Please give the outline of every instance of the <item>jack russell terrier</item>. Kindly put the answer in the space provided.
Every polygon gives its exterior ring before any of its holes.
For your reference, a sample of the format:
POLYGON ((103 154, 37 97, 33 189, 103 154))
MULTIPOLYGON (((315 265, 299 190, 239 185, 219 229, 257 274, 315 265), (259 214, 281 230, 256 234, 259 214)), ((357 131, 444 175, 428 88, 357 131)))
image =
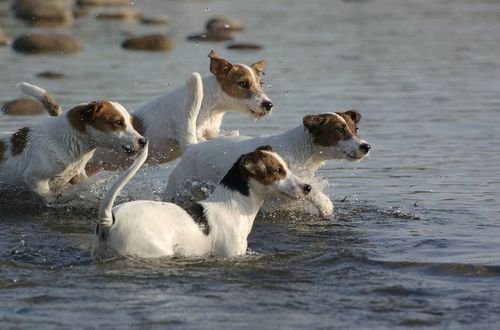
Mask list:
MULTIPOLYGON (((54 197, 63 190, 68 183, 75 183, 86 178, 84 167, 97 147, 101 147, 119 150, 127 154, 132 154, 143 148, 146 142, 144 138, 133 128, 131 116, 121 104, 109 101, 94 101, 89 103, 76 106, 62 115, 48 118, 30 126, 22 128, 12 134, 0 133, 0 181, 2 186, 26 188, 46 202, 51 202, 54 197)), ((21 83, 21 89, 29 90, 30 95, 39 93, 38 87, 25 83, 21 83)))
POLYGON ((174 255, 189 256, 213 255, 227 257, 246 254, 248 244, 247 239, 258 211, 267 195, 273 193, 282 194, 295 199, 303 198, 312 188, 293 174, 279 155, 273 152, 270 146, 263 146, 252 152, 242 155, 227 172, 211 196, 202 202, 192 204, 189 208, 184 209, 176 204, 152 201, 134 201, 121 204, 113 208, 114 200, 124 186, 134 175, 147 158, 146 148, 135 161, 117 180, 103 199, 99 213, 99 222, 96 227, 92 252, 92 256, 104 256, 109 249, 115 254, 151 258, 174 255))
MULTIPOLYGON (((149 140, 150 148, 150 156, 146 163, 153 164, 168 162, 180 157, 186 145, 215 138, 221 134, 221 124, 225 113, 229 111, 244 113, 255 119, 262 118, 272 110, 273 105, 262 89, 263 82, 261 78, 265 69, 265 61, 259 61, 249 66, 242 64, 233 64, 219 56, 212 50, 209 55, 210 61, 210 74, 202 78, 197 74, 187 86, 180 87, 167 94, 157 97, 133 112, 134 122, 134 127, 149 140), (196 142, 191 136, 189 121, 194 118, 195 122, 196 142)), ((89 173, 101 169, 115 170, 127 166, 127 162, 120 155, 106 151, 102 153, 98 150, 89 164, 89 173)), ((228 135, 238 135, 237 131, 228 133, 228 135)))
MULTIPOLYGON (((181 201, 186 198, 193 199, 192 186, 193 179, 202 183, 213 183, 218 181, 231 166, 231 159, 242 153, 247 152, 260 145, 268 144, 287 161, 292 171, 299 174, 303 179, 311 179, 315 173, 328 159, 345 159, 351 161, 359 161, 367 155, 371 147, 368 143, 357 136, 357 125, 361 118, 359 112, 352 110, 344 112, 308 115, 303 118, 303 125, 280 134, 253 138, 244 136, 234 137, 223 137, 191 146, 185 152, 180 161, 171 173, 162 199, 166 201, 181 201)), ((329 216, 333 214, 334 206, 330 199, 315 186, 305 199, 313 204, 321 216, 329 216)), ((276 209, 277 204, 273 202, 273 208, 276 209)))

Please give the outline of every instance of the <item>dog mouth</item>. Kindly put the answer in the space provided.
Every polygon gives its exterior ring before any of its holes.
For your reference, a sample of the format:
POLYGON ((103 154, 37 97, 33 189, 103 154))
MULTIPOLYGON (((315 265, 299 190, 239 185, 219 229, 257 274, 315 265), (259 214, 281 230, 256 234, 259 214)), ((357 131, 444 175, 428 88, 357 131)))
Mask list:
POLYGON ((345 154, 345 159, 346 159, 350 161, 358 161, 364 158, 367 155, 350 154, 345 154))
POLYGON ((137 150, 133 147, 129 145, 122 145, 122 149, 126 154, 131 155, 135 154, 137 150))
POLYGON ((250 116, 256 119, 260 119, 264 117, 267 113, 262 111, 258 111, 253 109, 248 109, 250 116))
POLYGON ((295 200, 299 200, 305 197, 305 194, 299 194, 282 191, 278 191, 278 194, 285 197, 289 199, 295 200))

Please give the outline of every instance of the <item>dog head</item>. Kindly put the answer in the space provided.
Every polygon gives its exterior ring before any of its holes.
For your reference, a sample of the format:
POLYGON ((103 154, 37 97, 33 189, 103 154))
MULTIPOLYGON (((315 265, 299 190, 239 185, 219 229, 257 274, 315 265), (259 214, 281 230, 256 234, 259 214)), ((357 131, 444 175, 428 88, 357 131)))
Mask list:
POLYGON ((233 64, 222 58, 212 50, 209 55, 210 59, 210 70, 215 76, 223 92, 223 98, 222 102, 230 109, 234 111, 246 113, 252 117, 258 119, 266 115, 272 110, 273 106, 272 102, 262 90, 263 81, 261 77, 264 73, 266 62, 262 61, 257 62, 249 66, 242 64, 233 64))
POLYGON ((315 115, 308 115, 303 118, 303 124, 307 132, 311 134, 316 153, 321 154, 327 159, 346 159, 352 161, 358 161, 367 156, 371 147, 365 140, 360 139, 357 135, 357 126, 362 116, 355 110, 335 113, 327 113, 315 115))
POLYGON ((71 125, 75 130, 88 136, 99 147, 105 147, 110 148, 130 154, 132 154, 144 148, 147 140, 135 130, 132 124, 132 119, 129 113, 120 103, 108 101, 94 101, 86 104, 79 105, 68 111, 68 119, 71 125))
POLYGON ((244 155, 240 158, 239 165, 242 174, 248 178, 247 180, 249 188, 262 194, 277 194, 284 195, 290 198, 297 199, 302 198, 311 191, 311 186, 303 181, 291 172, 286 163, 277 153, 272 152, 271 146, 263 146, 250 153, 244 155))

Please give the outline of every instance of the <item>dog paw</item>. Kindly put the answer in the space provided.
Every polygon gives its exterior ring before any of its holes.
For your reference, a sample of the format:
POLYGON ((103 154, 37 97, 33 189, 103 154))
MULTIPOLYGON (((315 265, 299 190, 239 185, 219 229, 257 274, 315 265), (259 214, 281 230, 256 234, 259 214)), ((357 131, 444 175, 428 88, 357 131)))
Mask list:
POLYGON ((328 199, 328 202, 323 203, 322 205, 318 207, 318 212, 319 216, 323 218, 327 218, 332 216, 334 212, 334 206, 332 202, 328 199))

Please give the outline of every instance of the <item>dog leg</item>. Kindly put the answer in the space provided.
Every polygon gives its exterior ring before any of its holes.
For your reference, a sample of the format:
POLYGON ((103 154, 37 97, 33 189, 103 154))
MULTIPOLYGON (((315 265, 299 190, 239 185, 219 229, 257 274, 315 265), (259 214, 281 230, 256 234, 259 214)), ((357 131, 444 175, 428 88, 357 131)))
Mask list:
POLYGON ((52 193, 51 192, 49 184, 49 179, 43 179, 32 177, 25 177, 24 180, 27 185, 32 193, 43 200, 46 203, 51 202, 52 193))
POLYGON ((305 199, 312 203, 317 209, 321 217, 329 217, 333 214, 334 210, 334 206, 329 197, 322 192, 318 189, 313 186, 313 187, 310 193, 306 195, 305 199))
POLYGON ((75 185, 85 181, 88 180, 88 177, 85 171, 85 169, 83 169, 83 170, 76 174, 69 182, 70 184, 75 185))

